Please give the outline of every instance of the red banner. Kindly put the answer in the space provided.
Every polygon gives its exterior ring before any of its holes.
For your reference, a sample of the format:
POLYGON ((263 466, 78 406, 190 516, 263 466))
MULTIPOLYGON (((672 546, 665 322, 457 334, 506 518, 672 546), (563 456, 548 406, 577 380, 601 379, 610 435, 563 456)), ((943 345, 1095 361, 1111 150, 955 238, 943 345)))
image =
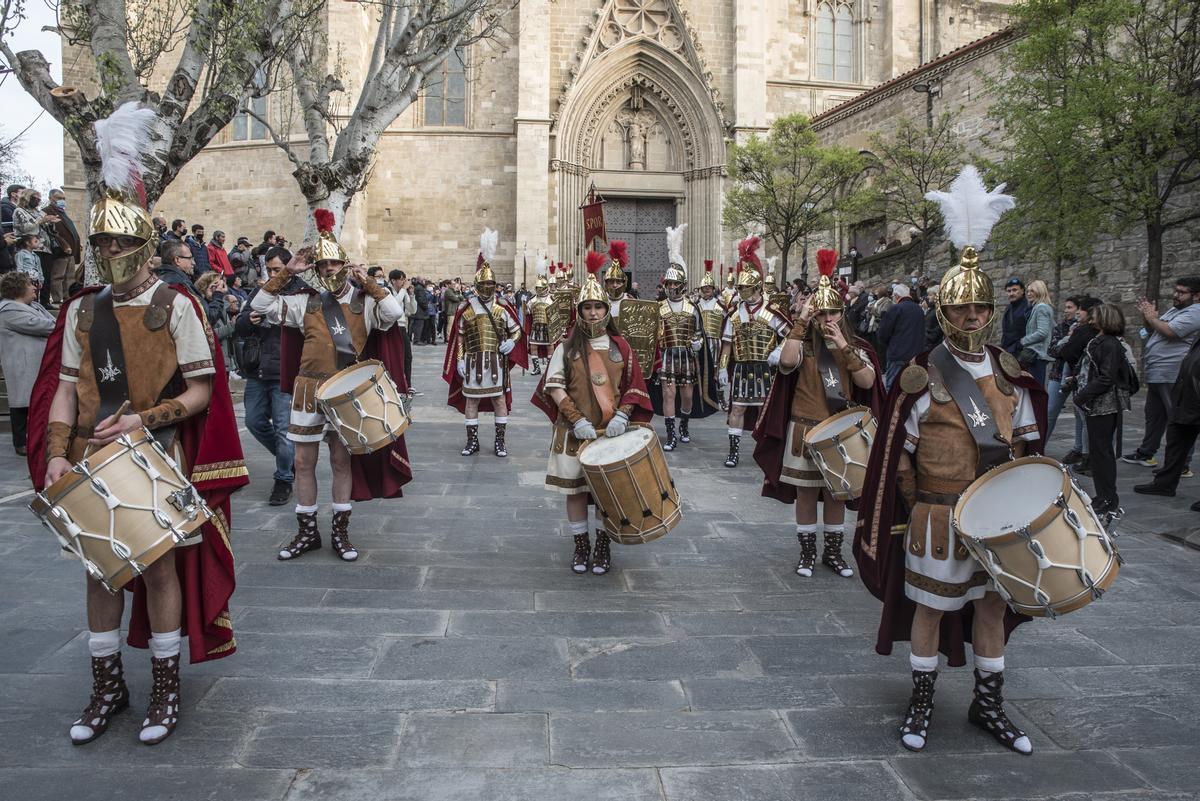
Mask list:
POLYGON ((607 241, 602 201, 587 204, 582 207, 584 226, 584 249, 590 249, 596 238, 607 241))

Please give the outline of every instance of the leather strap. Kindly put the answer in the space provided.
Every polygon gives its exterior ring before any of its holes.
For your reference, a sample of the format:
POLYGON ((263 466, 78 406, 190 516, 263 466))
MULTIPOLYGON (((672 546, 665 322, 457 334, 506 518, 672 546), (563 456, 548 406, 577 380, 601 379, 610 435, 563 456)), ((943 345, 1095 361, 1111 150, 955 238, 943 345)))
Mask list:
POLYGON ((940 374, 944 386, 962 415, 967 428, 976 443, 978 454, 975 473, 977 478, 991 468, 1011 458, 1011 445, 1001 437, 991 409, 974 378, 954 357, 943 343, 929 352, 929 363, 940 374))
POLYGON ((89 343, 92 365, 100 401, 95 416, 97 424, 109 417, 129 398, 129 390, 124 353, 118 322, 115 315, 112 286, 107 286, 94 295, 92 307, 93 320, 89 332, 89 343))
POLYGON ((841 370, 832 352, 826 345, 822 336, 818 334, 813 338, 818 364, 818 370, 827 404, 831 414, 836 414, 846 409, 849 405, 849 400, 842 381, 841 370))
POLYGON ((324 291, 321 294, 322 312, 335 348, 335 358, 338 371, 346 368, 358 361, 358 354, 355 348, 350 330, 339 301, 332 292, 324 291))
POLYGON ((957 494, 932 493, 917 489, 915 495, 916 501, 934 505, 954 506, 961 497, 957 494))

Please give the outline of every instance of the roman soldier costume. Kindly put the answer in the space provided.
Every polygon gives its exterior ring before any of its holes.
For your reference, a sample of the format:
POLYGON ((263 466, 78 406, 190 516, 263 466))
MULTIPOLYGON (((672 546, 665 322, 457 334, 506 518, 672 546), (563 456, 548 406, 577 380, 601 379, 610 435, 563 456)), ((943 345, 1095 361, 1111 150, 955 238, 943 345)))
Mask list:
POLYGON ((778 362, 782 343, 790 332, 790 321, 785 313, 764 299, 760 259, 757 253, 759 237, 750 237, 739 243, 740 263, 737 283, 740 300, 728 313, 722 335, 722 349, 718 371, 723 383, 730 388, 729 454, 725 462, 726 467, 736 467, 739 461, 740 441, 746 426, 753 430, 759 410, 767 399, 778 362))
MULTIPOLYGON (((287 439, 295 443, 317 446, 325 439, 330 450, 346 450, 317 402, 317 390, 329 377, 365 358, 379 358, 400 392, 408 392, 403 369, 405 341, 395 322, 404 316, 400 300, 374 281, 365 281, 360 287, 349 280, 348 256, 333 234, 334 214, 324 208, 313 211, 318 235, 307 261, 317 268, 320 291, 287 295, 279 294, 292 279, 292 272, 283 270, 266 282, 250 301, 252 310, 261 314, 268 324, 282 326, 281 349, 281 387, 293 394, 287 439)), ((354 562, 360 554, 349 538, 352 501, 401 496, 401 488, 413 476, 402 436, 389 446, 371 454, 355 456, 340 452, 331 463, 336 479, 344 469, 351 471, 351 497, 332 497, 331 543, 342 561, 354 562)), ((297 534, 278 551, 277 558, 285 562, 322 547, 317 515, 315 463, 310 484, 297 481, 297 534), (301 486, 314 488, 312 497, 301 497, 301 486)))
MULTIPOLYGON (((950 193, 931 192, 926 197, 941 204, 951 240, 961 253, 960 262, 941 279, 937 317, 947 339, 927 353, 917 357, 901 374, 888 400, 870 460, 853 549, 865 584, 885 604, 875 650, 888 655, 895 641, 910 639, 917 614, 940 621, 932 654, 912 652, 913 694, 901 729, 903 745, 913 751, 924 747, 930 726, 938 649, 947 655, 951 666, 965 663, 964 642, 971 642, 973 602, 1000 603, 989 576, 965 548, 949 521, 960 493, 985 471, 1018 455, 1040 451, 1045 422, 1046 394, 1010 354, 987 344, 995 313, 977 328, 961 328, 949 317, 951 311, 994 306, 992 281, 979 267, 977 254, 998 216, 1014 202, 997 188, 988 193, 974 167, 968 165, 951 185, 950 193)), ((975 653, 975 698, 968 715, 971 721, 1020 754, 1033 751, 1029 740, 1005 715, 1002 704, 1004 656, 975 653)), ((1002 639, 1024 618, 1006 608, 1002 639)))
POLYGON ((682 253, 683 235, 688 223, 666 230, 670 263, 663 280, 667 297, 659 302, 656 365, 656 378, 663 396, 662 405, 667 437, 663 445, 664 451, 672 451, 677 447, 675 411, 680 411, 679 436, 684 443, 691 442, 688 421, 694 403, 695 389, 700 380, 700 365, 697 355, 704 347, 704 336, 699 308, 685 296, 687 277, 687 268, 682 253))
POLYGON ((515 365, 527 368, 527 351, 517 309, 496 296, 496 280, 490 263, 498 248, 498 232, 486 228, 482 235, 474 280, 475 292, 457 311, 451 328, 443 370, 443 378, 449 385, 448 404, 465 415, 467 440, 461 455, 470 457, 479 451, 477 411, 493 412, 495 419, 494 453, 500 457, 507 457, 506 441, 507 410, 511 407, 510 368, 515 365))
POLYGON ((539 256, 536 264, 537 278, 535 284, 535 294, 527 300, 525 305, 524 326, 526 338, 530 352, 532 372, 535 376, 541 372, 541 362, 547 360, 556 341, 551 338, 550 325, 553 308, 553 301, 547 276, 551 265, 549 259, 539 256))
MULTIPOLYGON (((735 283, 735 270, 731 269, 725 276, 725 284, 720 293, 720 298, 722 305, 728 312, 735 304, 737 300, 737 291, 735 283)), ((724 269, 722 264, 722 270, 724 269)))
POLYGON ((714 362, 718 356, 717 349, 720 343, 726 315, 726 308, 716 290, 716 284, 713 273, 713 261, 707 258, 704 262, 705 272, 699 287, 700 296, 696 303, 701 316, 701 327, 709 346, 712 350, 711 354, 714 362))
MULTIPOLYGON (((575 326, 586 335, 580 338, 572 336, 555 348, 546 371, 531 401, 546 414, 553 426, 545 485, 548 491, 570 496, 589 493, 578 455, 586 441, 596 438, 601 429, 609 438, 623 433, 630 422, 648 422, 652 416, 650 399, 637 361, 628 343, 615 331, 610 314, 598 322, 589 324, 579 317, 575 326), (581 339, 585 345, 581 352, 571 348, 581 339), (552 395, 563 394, 557 403, 552 395)), ((586 512, 582 520, 569 520, 569 529, 574 539, 573 572, 585 574, 590 566, 595 574, 607 573, 611 563, 608 536, 598 516, 595 548, 590 545, 586 512)), ((589 252, 587 256, 588 275, 577 298, 576 312, 588 301, 608 304, 609 298, 596 279, 605 259, 604 254, 589 252)))
MULTIPOLYGON (((117 425, 125 436, 134 429, 121 410, 128 409, 174 459, 213 514, 199 530, 162 559, 144 567, 114 598, 89 574, 88 611, 93 686, 90 702, 69 731, 73 744, 88 743, 104 733, 115 715, 130 705, 120 650, 120 626, 126 590, 134 596, 126 640, 134 647, 151 649, 153 684, 139 739, 150 746, 169 737, 180 721, 180 639, 187 636, 192 663, 229 656, 236 648, 228 605, 235 583, 230 540, 230 494, 248 482, 221 351, 198 299, 183 285, 166 285, 149 271, 159 241, 145 204, 140 156, 147 151, 155 114, 131 101, 94 126, 98 148, 102 156, 102 197, 92 208, 89 227, 92 255, 105 286, 87 288, 67 302, 47 343, 29 407, 28 463, 35 490, 39 492, 69 464, 86 471, 88 439, 117 425), (150 612, 160 626, 166 613, 156 606, 165 595, 184 612, 171 631, 152 630, 150 612), (67 387, 71 394, 69 418, 56 401, 67 387), (160 574, 172 566, 178 578, 178 591, 160 574), (196 396, 197 387, 208 390, 205 400, 196 396), (106 630, 95 630, 99 619, 106 630)), ((126 488, 111 487, 114 502, 126 488)))
POLYGON ((603 284, 609 303, 611 316, 615 320, 619 320, 621 301, 631 297, 627 291, 629 280, 624 270, 630 265, 628 254, 628 247, 626 242, 621 240, 615 240, 609 243, 609 253, 610 262, 603 275, 603 284))
POLYGON ((756 441, 754 456, 764 473, 763 495, 789 504, 796 503, 797 536, 800 546, 800 558, 795 570, 800 576, 811 577, 816 559, 817 499, 824 493, 824 544, 821 562, 844 578, 854 574, 843 558, 844 512, 841 502, 829 497, 819 468, 804 442, 809 429, 852 406, 866 407, 877 415, 882 404, 881 371, 870 344, 854 336, 841 321, 845 310, 842 296, 832 286, 829 279, 837 259, 836 251, 822 250, 816 254, 821 275, 818 288, 807 303, 813 314, 836 314, 846 346, 838 348, 812 319, 793 327, 786 340, 799 342, 799 365, 785 371, 782 364, 754 433, 756 441), (860 387, 852 377, 866 366, 872 370, 873 380, 869 388, 860 387))

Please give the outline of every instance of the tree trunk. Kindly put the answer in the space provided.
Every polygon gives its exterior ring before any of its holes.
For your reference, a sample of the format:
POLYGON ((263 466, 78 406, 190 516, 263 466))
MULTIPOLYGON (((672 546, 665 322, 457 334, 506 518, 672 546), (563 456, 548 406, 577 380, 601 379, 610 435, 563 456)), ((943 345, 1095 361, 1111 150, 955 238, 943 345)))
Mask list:
POLYGON ((1157 303, 1159 298, 1162 269, 1163 255, 1162 239, 1164 234, 1160 213, 1156 213, 1147 220, 1146 227, 1148 250, 1147 272, 1145 287, 1145 297, 1153 303, 1157 303))
POLYGON ((1064 257, 1061 255, 1057 255, 1054 262, 1053 283, 1053 290, 1052 299, 1061 305, 1062 299, 1060 298, 1061 286, 1061 276, 1064 257))
POLYGON ((778 279, 778 287, 782 290, 788 286, 788 270, 790 246, 782 250, 781 259, 781 270, 778 279))

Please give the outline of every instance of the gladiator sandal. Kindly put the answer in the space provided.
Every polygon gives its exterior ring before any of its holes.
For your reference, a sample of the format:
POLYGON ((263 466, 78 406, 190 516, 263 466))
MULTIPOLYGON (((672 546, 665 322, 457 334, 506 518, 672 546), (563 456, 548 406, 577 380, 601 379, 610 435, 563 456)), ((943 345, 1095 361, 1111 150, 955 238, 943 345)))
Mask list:
POLYGON ((297 512, 298 532, 289 544, 278 552, 278 559, 284 561, 296 558, 310 551, 322 548, 322 543, 317 523, 317 512, 297 512))
POLYGON ((497 457, 507 457, 507 453, 505 440, 506 432, 506 423, 495 423, 495 433, 494 452, 497 457))
POLYGON ((968 721, 989 733, 999 742, 1015 752, 1025 755, 1032 754, 1032 744, 1024 732, 1015 726, 1007 716, 1003 708, 1002 688, 1004 680, 1002 670, 984 676, 977 668, 974 672, 975 678, 974 699, 969 709, 968 721))
POLYGON ((668 417, 664 419, 667 434, 667 438, 662 447, 664 451, 673 451, 676 447, 676 441, 675 418, 668 417))
POLYGON ((152 674, 153 680, 149 704, 139 738, 145 745, 154 745, 161 742, 170 736, 178 723, 180 702, 180 685, 179 676, 180 654, 165 658, 152 658, 152 674))
POLYGON ((689 430, 689 418, 686 416, 681 416, 679 423, 679 428, 680 442, 685 443, 690 443, 691 440, 689 430))
POLYGON ((123 677, 122 657, 119 652, 109 656, 91 658, 93 685, 89 702, 79 717, 71 726, 70 737, 74 745, 83 745, 101 736, 107 729, 113 717, 129 706, 129 693, 123 677))
POLYGON ((540 363, 540 359, 535 358, 531 360, 532 364, 531 375, 539 375, 541 372, 540 363))
POLYGON ((737 467, 739 460, 739 451, 740 435, 729 434, 729 443, 730 447, 728 456, 724 463, 725 467, 732 468, 737 467))
POLYGON ((603 575, 607 573, 611 567, 610 542, 609 535, 602 529, 597 530, 596 540, 592 554, 592 572, 596 575, 603 575))
POLYGON ((900 728, 903 746, 910 751, 921 751, 925 748, 929 728, 932 720, 934 685, 938 675, 937 671, 920 671, 912 670, 913 689, 905 719, 900 728))
POLYGON ((844 531, 824 532, 824 545, 822 555, 822 563, 842 577, 847 578, 851 577, 855 574, 843 558, 842 550, 844 531))
POLYGON ((461 452, 461 456, 469 456, 473 455, 479 451, 478 432, 478 425, 466 426, 467 440, 466 444, 461 452))
POLYGON ((588 532, 573 536, 575 547, 573 556, 572 569, 574 573, 581 574, 588 572, 591 545, 588 532))
POLYGON ((803 577, 812 577, 816 559, 816 532, 806 532, 797 534, 801 553, 796 568, 796 573, 803 577))
POLYGON ((348 531, 351 514, 351 510, 334 511, 331 530, 331 544, 342 560, 350 562, 356 560, 359 554, 352 544, 348 536, 348 531))

